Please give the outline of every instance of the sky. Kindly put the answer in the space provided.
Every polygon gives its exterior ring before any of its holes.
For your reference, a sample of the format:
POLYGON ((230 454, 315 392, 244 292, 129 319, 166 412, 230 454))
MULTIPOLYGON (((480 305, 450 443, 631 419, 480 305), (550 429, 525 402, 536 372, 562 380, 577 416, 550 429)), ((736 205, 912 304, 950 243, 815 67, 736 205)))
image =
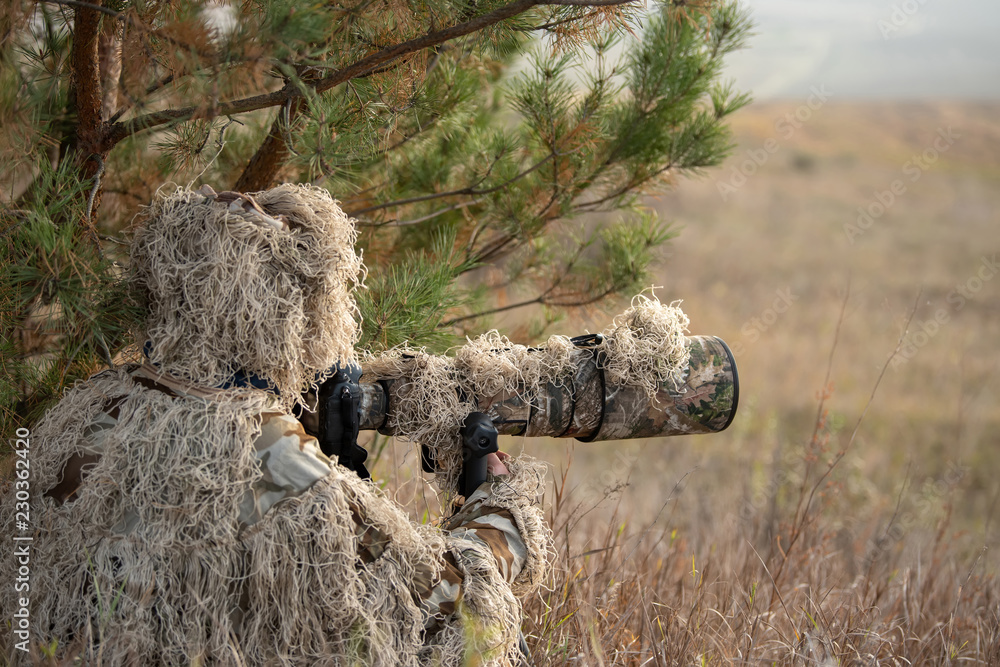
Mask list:
POLYGON ((1000 0, 743 0, 753 14, 756 34, 749 40, 749 48, 730 55, 728 72, 741 89, 752 91, 756 100, 808 96, 811 87, 824 85, 840 98, 887 99, 937 98, 990 100, 1000 98, 1000 0))

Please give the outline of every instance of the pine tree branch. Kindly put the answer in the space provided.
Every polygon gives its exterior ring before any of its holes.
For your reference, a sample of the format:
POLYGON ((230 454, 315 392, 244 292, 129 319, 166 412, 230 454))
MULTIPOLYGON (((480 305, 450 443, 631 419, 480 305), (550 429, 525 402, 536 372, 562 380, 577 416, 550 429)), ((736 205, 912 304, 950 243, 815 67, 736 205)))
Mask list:
POLYGON ((441 208, 429 214, 413 219, 398 221, 400 220, 392 220, 381 222, 359 221, 359 225, 373 227, 399 227, 415 225, 435 218, 452 211, 484 203, 485 199, 477 199, 470 201, 465 201, 441 208))
POLYGON ((492 241, 488 250, 481 250, 475 257, 469 260, 470 267, 474 267, 500 257, 500 253, 511 243, 515 241, 515 236, 506 234, 492 241))
POLYGON ((450 319, 442 323, 442 327, 451 326, 460 322, 509 311, 519 308, 537 304, 569 308, 574 307, 581 307, 595 303, 618 291, 616 286, 611 286, 598 294, 573 300, 562 301, 548 298, 548 290, 537 297, 516 303, 450 319))
MULTIPOLYGON (((615 191, 596 200, 574 204, 574 212, 594 212, 603 204, 643 187, 650 181, 664 173, 676 167, 680 169, 691 168, 691 165, 684 166, 682 159, 683 155, 669 161, 664 165, 638 179, 633 178, 615 191)), ((704 131, 700 131, 694 135, 692 142, 700 141, 704 136, 704 131)), ((596 174, 588 180, 592 181, 596 174)))
MULTIPOLYGON (((294 152, 289 143, 288 130, 291 119, 299 115, 304 109, 304 100, 300 98, 285 106, 286 112, 284 122, 280 115, 276 118, 268 135, 252 156, 247 166, 241 174, 234 187, 237 191, 248 191, 265 189, 272 183, 284 161, 294 152)), ((401 58, 354 78, 365 79, 392 71, 405 65, 409 60, 401 58)), ((405 138, 393 145, 370 157, 374 159, 405 144, 424 130, 422 127, 419 131, 405 138)), ((429 73, 435 67, 441 52, 446 50, 447 44, 440 48, 434 47, 435 54, 425 73, 429 73)), ((320 165, 324 174, 332 173, 323 157, 319 156, 320 165)), ((309 68, 317 71, 336 68, 320 65, 314 65, 309 68)), ((463 13, 463 20, 468 18, 467 13, 463 13)))
MULTIPOLYGON (((548 162, 559 155, 555 153, 551 153, 532 166, 498 185, 483 189, 475 187, 488 177, 489 173, 474 185, 446 192, 436 193, 374 205, 354 211, 347 211, 348 215, 352 217, 373 211, 427 201, 447 197, 464 195, 469 196, 481 196, 502 190, 514 183, 544 166, 548 162)), ((490 167, 490 171, 496 163, 490 167)))
POLYGON ((428 201, 441 198, 464 195, 473 195, 473 187, 467 187, 454 190, 392 201, 381 204, 369 206, 361 209, 346 212, 348 216, 353 217, 374 211, 428 201))
MULTIPOLYGON (((102 5, 80 0, 39 0, 45 3, 72 7, 82 10, 92 10, 118 20, 123 21, 132 27, 147 35, 154 35, 174 45, 191 51, 200 57, 207 59, 213 57, 212 54, 200 51, 195 47, 159 30, 147 27, 134 17, 125 12, 118 12, 102 5)), ((246 62, 257 62, 256 58, 246 59, 246 62)))
POLYGON ((524 28, 517 29, 522 32, 530 32, 542 30, 550 30, 553 28, 570 23, 587 19, 599 15, 599 11, 596 10, 581 16, 570 16, 560 20, 552 21, 536 26, 524 28))
MULTIPOLYGON (((128 13, 116 11, 98 4, 81 0, 41 0, 46 3, 74 8, 73 39, 70 63, 71 76, 70 101, 77 113, 77 126, 73 134, 65 144, 67 149, 74 149, 85 156, 96 155, 103 159, 115 145, 128 135, 118 136, 115 129, 123 123, 111 121, 104 123, 101 118, 103 95, 102 77, 100 71, 99 44, 101 14, 122 22, 146 35, 156 35, 177 47, 189 50, 202 58, 211 58, 213 54, 206 54, 170 35, 148 27, 128 13)), ((85 178, 92 178, 97 169, 87 166, 94 161, 87 157, 83 167, 85 178)), ((116 120, 126 111, 127 107, 115 113, 116 120)), ((99 192, 95 209, 101 200, 99 192)))
POLYGON ((579 212, 592 212, 597 210, 601 205, 625 195, 641 187, 653 179, 675 167, 674 161, 670 161, 664 166, 659 168, 639 179, 634 179, 623 185, 613 192, 605 195, 596 200, 574 204, 574 211, 579 212))
POLYGON ((616 6, 624 4, 632 4, 635 0, 545 0, 536 4, 543 5, 566 6, 595 7, 605 7, 616 6))
MULTIPOLYGON (((284 112, 278 114, 273 123, 268 135, 255 152, 234 185, 234 190, 244 192, 263 190, 271 186, 281 167, 293 152, 289 140, 289 126, 305 110, 305 98, 299 97, 289 100, 284 106, 284 112)), ((399 60, 393 63, 378 68, 354 79, 362 79, 391 71, 403 65, 407 61, 399 60)))
MULTIPOLYGON (((216 76, 226 67, 235 67, 259 61, 256 57, 249 59, 234 59, 215 63, 210 67, 187 71, 171 72, 152 83, 148 85, 144 92, 145 96, 148 97, 196 73, 205 73, 209 76, 216 76)), ((146 103, 136 99, 123 90, 122 92, 126 97, 126 101, 107 122, 113 125, 124 115, 137 105, 146 103)), ((176 45, 183 46, 184 45, 175 40, 176 45)))
POLYGON ((589 297, 563 301, 554 299, 544 301, 544 305, 559 307, 581 307, 593 304, 613 294, 621 288, 617 285, 608 286, 604 291, 589 297))
POLYGON ((269 133, 240 175, 233 188, 236 192, 249 192, 263 190, 270 187, 279 170, 292 151, 288 141, 288 128, 301 112, 304 105, 304 98, 297 98, 289 101, 278 114, 273 122, 269 133))
POLYGON ((99 52, 101 13, 98 8, 83 6, 75 8, 70 63, 71 76, 70 80, 69 107, 75 114, 75 125, 71 129, 67 144, 67 157, 76 161, 82 180, 94 179, 94 187, 87 199, 85 216, 82 222, 99 250, 99 242, 91 216, 100 203, 100 186, 104 157, 102 137, 104 125, 102 118, 103 95, 102 91, 99 52))
MULTIPOLYGON (((671 159, 664 167, 660 168, 643 178, 621 187, 615 193, 604 196, 597 200, 574 205, 574 209, 578 212, 593 211, 603 203, 623 195, 635 188, 640 187, 649 181, 677 165, 677 160, 671 159)), ((577 194, 582 194, 610 167, 617 162, 621 152, 640 124, 634 121, 627 130, 626 135, 619 140, 616 145, 606 158, 585 180, 577 194)), ((705 63, 698 69, 696 74, 682 90, 676 92, 670 99, 659 101, 653 109, 643 110, 641 114, 643 118, 649 117, 656 108, 665 105, 674 105, 690 93, 696 84, 708 70, 709 63, 705 63)), ((723 32, 713 47, 709 62, 717 57, 721 42, 728 36, 729 32, 723 32)), ((661 77, 668 74, 674 53, 673 49, 669 55, 666 66, 661 70, 661 77)))
POLYGON ((452 326, 461 322, 504 312, 531 305, 539 304, 543 303, 542 297, 535 297, 535 298, 504 306, 490 309, 450 319, 441 324, 442 327, 452 326))
MULTIPOLYGON (((611 6, 636 3, 636 0, 516 0, 509 4, 465 22, 400 43, 365 57, 327 76, 310 83, 309 87, 313 93, 321 93, 352 79, 367 75, 383 65, 414 52, 433 47, 463 36, 479 31, 525 12, 537 6, 554 5, 581 6, 611 6)), ((207 108, 196 106, 153 112, 126 122, 118 122, 111 126, 107 134, 108 141, 112 146, 131 135, 175 121, 238 114, 281 105, 294 98, 305 97, 301 89, 290 81, 279 90, 223 103, 207 108)), ((71 0, 58 0, 65 3, 71 0)))
POLYGON ((72 7, 79 10, 90 10, 104 14, 116 19, 122 17, 122 14, 111 9, 98 4, 76 0, 42 0, 47 3, 72 7))
POLYGON ((444 116, 443 112, 435 115, 429 120, 421 124, 416 131, 409 135, 405 135, 395 143, 373 154, 371 158, 376 159, 392 152, 400 148, 436 126, 439 120, 444 116))
POLYGON ((77 8, 74 15, 73 40, 70 62, 71 74, 71 95, 77 118, 75 143, 89 154, 99 147, 99 135, 101 123, 101 107, 102 99, 98 49, 99 45, 100 12, 90 7, 77 8))

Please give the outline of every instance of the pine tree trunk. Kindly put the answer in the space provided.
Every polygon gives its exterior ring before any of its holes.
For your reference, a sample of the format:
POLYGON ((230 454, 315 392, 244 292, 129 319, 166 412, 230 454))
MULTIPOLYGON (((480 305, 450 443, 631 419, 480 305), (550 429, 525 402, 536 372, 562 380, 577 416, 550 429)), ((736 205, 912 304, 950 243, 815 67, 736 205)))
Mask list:
POLYGON ((292 152, 285 139, 289 130, 285 127, 286 119, 289 124, 299 114, 303 103, 301 99, 296 99, 291 104, 286 117, 282 110, 275 119, 267 137, 252 157, 233 187, 236 192, 251 192, 267 189, 272 185, 282 166, 292 152))
MULTIPOLYGON (((70 105, 76 112, 76 126, 68 144, 69 150, 65 157, 78 162, 81 181, 90 181, 96 178, 107 155, 104 145, 104 122, 101 115, 103 98, 99 51, 101 15, 96 9, 80 7, 75 10, 71 58, 70 105)), ((93 199, 91 209, 96 210, 99 206, 101 193, 99 187, 93 199)), ((96 240, 96 233, 91 222, 83 220, 96 240)), ((89 216, 92 221, 92 210, 89 216)))

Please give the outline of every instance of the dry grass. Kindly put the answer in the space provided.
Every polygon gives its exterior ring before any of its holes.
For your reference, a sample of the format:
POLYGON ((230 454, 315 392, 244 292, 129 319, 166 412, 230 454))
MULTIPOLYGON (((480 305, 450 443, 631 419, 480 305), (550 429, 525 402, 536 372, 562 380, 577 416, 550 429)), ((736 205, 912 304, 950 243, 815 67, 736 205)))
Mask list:
POLYGON ((526 629, 538 665, 809 664, 995 664, 1000 658, 1000 590, 994 577, 982 573, 979 560, 965 564, 950 557, 947 522, 931 535, 907 536, 908 549, 892 541, 893 530, 870 524, 871 532, 885 534, 886 541, 875 540, 860 554, 861 536, 843 536, 822 518, 822 507, 796 522, 789 513, 752 512, 738 527, 721 524, 678 529, 675 508, 667 509, 666 520, 644 531, 622 520, 620 511, 613 514, 611 523, 574 525, 565 487, 557 486, 553 523, 557 527, 558 561, 550 590, 529 605, 526 629))
MULTIPOLYGON (((762 497, 717 488, 713 502, 715 520, 702 522, 678 512, 687 475, 677 482, 648 526, 636 525, 619 499, 603 519, 588 518, 607 497, 624 488, 622 482, 594 500, 598 485, 570 488, 567 465, 555 481, 549 520, 556 535, 557 561, 548 590, 529 603, 527 625, 537 665, 799 664, 838 665, 995 664, 1000 660, 1000 582, 983 561, 985 545, 969 563, 954 546, 951 497, 968 471, 954 469, 913 507, 903 505, 903 490, 890 517, 862 516, 850 526, 831 517, 850 509, 841 468, 884 376, 882 372, 846 444, 834 452, 826 406, 832 391, 821 391, 813 433, 792 457, 772 462, 770 483, 762 497), (723 506, 740 508, 734 514, 723 506)), ((904 341, 882 366, 887 371, 904 341)), ((835 341, 844 322, 842 308, 835 341)))

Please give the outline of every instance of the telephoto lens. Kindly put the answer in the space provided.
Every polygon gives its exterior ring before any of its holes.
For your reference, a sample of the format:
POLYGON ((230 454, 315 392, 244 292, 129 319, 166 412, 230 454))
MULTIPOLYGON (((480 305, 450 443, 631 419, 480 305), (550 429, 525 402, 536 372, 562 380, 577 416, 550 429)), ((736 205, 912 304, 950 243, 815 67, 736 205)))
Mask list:
MULTIPOLYGON (((680 377, 660 383, 654 395, 638 382, 613 383, 608 379, 600 346, 601 334, 574 338, 573 362, 565 376, 535 388, 521 387, 517 391, 472 398, 478 410, 488 415, 500 434, 540 437, 573 437, 585 442, 720 432, 727 428, 734 418, 738 404, 739 385, 736 365, 731 351, 724 341, 715 336, 692 336, 685 339, 689 362, 680 377)), ((406 385, 406 378, 387 380, 367 374, 362 375, 361 428, 378 430, 387 435, 396 434, 389 425, 395 397, 406 385)))

